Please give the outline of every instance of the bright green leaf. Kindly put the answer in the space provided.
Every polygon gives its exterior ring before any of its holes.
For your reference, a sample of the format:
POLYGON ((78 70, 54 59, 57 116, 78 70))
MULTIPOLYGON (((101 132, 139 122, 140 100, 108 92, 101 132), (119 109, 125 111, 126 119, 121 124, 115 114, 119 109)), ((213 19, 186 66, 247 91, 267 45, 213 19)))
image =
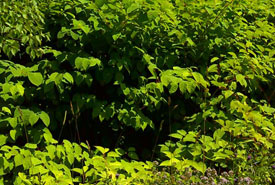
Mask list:
POLYGON ((43 81, 43 77, 41 73, 37 72, 32 72, 28 74, 28 78, 30 82, 36 86, 37 86, 41 85, 43 81))
POLYGON ((35 114, 37 113, 32 112, 29 117, 29 123, 33 126, 39 119, 39 115, 35 114))
POLYGON ((46 112, 42 111, 43 112, 40 112, 39 116, 40 118, 46 126, 49 126, 50 122, 50 118, 46 112))
POLYGON ((4 135, 0 135, 0 146, 4 145, 5 143, 6 145, 6 141, 8 137, 4 135))
POLYGON ((2 111, 7 113, 11 115, 11 110, 7 107, 2 107, 2 111))

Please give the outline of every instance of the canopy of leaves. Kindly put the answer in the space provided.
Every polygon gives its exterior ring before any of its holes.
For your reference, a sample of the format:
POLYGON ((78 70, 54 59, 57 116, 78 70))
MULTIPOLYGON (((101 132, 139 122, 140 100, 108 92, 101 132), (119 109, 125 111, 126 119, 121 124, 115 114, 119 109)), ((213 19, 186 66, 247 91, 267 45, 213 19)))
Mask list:
POLYGON ((275 0, 205 0, 124 0, 120 1, 112 0, 1 0, 0 5, 0 174, 0 182, 14 184, 69 184, 80 183, 84 184, 117 182, 118 184, 151 183, 150 178, 155 177, 150 169, 152 165, 148 160, 161 160, 160 165, 179 170, 189 167, 204 173, 207 167, 214 167, 223 171, 232 169, 241 176, 249 174, 248 167, 252 162, 247 160, 248 155, 253 154, 253 161, 259 175, 254 177, 254 181, 262 184, 274 182, 274 172, 271 166, 275 163, 274 151, 275 137, 275 0), (96 150, 90 149, 90 145, 97 145, 96 150), (147 162, 137 162, 133 160, 142 160, 147 162), (117 173, 122 174, 118 180, 117 173))

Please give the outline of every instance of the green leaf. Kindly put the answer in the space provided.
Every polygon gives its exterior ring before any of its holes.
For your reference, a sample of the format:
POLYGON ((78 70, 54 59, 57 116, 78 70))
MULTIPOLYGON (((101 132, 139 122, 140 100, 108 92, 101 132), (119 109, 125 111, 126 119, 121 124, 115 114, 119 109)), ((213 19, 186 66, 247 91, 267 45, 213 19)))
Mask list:
POLYGON ((147 16, 150 21, 156 19, 159 15, 160 12, 156 10, 151 10, 147 11, 147 16))
POLYGON ((72 165, 74 162, 74 155, 72 153, 68 153, 67 156, 68 162, 72 165))
POLYGON ((6 145, 6 141, 8 137, 4 135, 0 135, 0 146, 4 145, 5 143, 6 145))
POLYGON ((26 175, 23 173, 19 172, 18 175, 22 181, 29 185, 32 185, 31 181, 28 180, 26 175))
POLYGON ((177 134, 178 133, 183 136, 187 135, 186 134, 186 131, 184 130, 177 130, 177 134))
POLYGON ((236 77, 237 82, 239 82, 242 86, 246 87, 247 85, 247 83, 244 76, 241 74, 237 74, 236 77))
POLYGON ((98 59, 93 57, 90 57, 89 60, 90 60, 90 64, 88 64, 92 67, 96 65, 98 65, 98 67, 101 63, 102 62, 98 59))
POLYGON ((238 58, 236 54, 233 52, 228 52, 228 54, 229 54, 234 58, 238 58))
POLYGON ((23 163, 24 158, 23 157, 21 154, 17 154, 16 156, 15 154, 14 161, 16 167, 22 165, 23 163))
POLYGON ((74 148, 74 152, 75 154, 79 154, 79 156, 82 152, 82 148, 80 147, 81 146, 75 143, 73 143, 74 148))
POLYGON ((127 12, 128 14, 138 9, 140 6, 137 2, 133 2, 130 7, 127 8, 127 12))
POLYGON ((204 79, 202 75, 201 74, 197 72, 193 72, 192 74, 196 82, 201 84, 202 86, 206 88, 208 84, 204 79))
POLYGON ((29 117, 29 122, 31 125, 32 127, 39 119, 39 117, 36 113, 32 112, 31 113, 29 117))
POLYGON ((171 161, 170 160, 166 160, 164 161, 159 165, 162 166, 171 166, 171 161))
POLYGON ((173 157, 168 160, 163 161, 160 165, 161 166, 174 166, 177 162, 178 164, 179 160, 173 157))
POLYGON ((83 169, 77 168, 73 168, 72 171, 73 171, 80 174, 81 176, 83 173, 83 169))
POLYGON ((36 86, 38 86, 42 84, 43 80, 42 74, 38 72, 30 72, 32 73, 28 73, 28 78, 30 82, 36 86))
POLYGON ((129 147, 128 150, 128 152, 135 152, 137 150, 133 147, 129 147))
POLYGON ((99 7, 103 6, 106 0, 95 0, 95 4, 99 7))
POLYGON ((45 132, 43 135, 44 138, 47 143, 56 144, 57 142, 55 139, 54 140, 51 134, 52 133, 45 132))
POLYGON ((39 115, 40 118, 47 127, 49 126, 50 122, 50 118, 46 112, 42 111, 39 115))
POLYGON ((54 159, 56 155, 56 146, 52 145, 48 145, 47 144, 46 149, 48 152, 49 157, 52 159, 54 159))
POLYGON ((181 81, 179 84, 179 88, 181 93, 184 94, 186 92, 187 88, 187 83, 186 85, 185 81, 181 81))
POLYGON ((103 154, 107 153, 109 150, 108 148, 104 148, 100 146, 95 146, 96 150, 97 149, 103 154))
POLYGON ((108 153, 107 156, 110 157, 116 157, 114 158, 119 157, 121 156, 117 153, 112 151, 108 153))
POLYGON ((25 95, 24 94, 24 87, 20 84, 16 84, 17 91, 18 91, 21 96, 25 95))
POLYGON ((217 57, 215 57, 211 59, 210 62, 212 63, 220 59, 217 57))
POLYGON ((17 130, 10 130, 10 137, 15 141, 16 141, 17 135, 17 130))
POLYGON ((112 35, 113 40, 116 41, 121 35, 121 33, 117 33, 117 34, 112 35))
POLYGON ((15 128, 17 125, 17 118, 11 118, 9 119, 8 120, 8 121, 12 128, 15 128))
POLYGON ((193 132, 189 132, 183 139, 184 142, 196 142, 196 134, 193 132))
POLYGON ((82 58, 81 57, 77 57, 75 60, 75 67, 78 69, 82 69, 82 58))
POLYGON ((196 84, 191 82, 187 82, 186 84, 186 88, 189 93, 195 92, 194 91, 196 87, 196 84))
POLYGON ((101 61, 99 59, 91 57, 88 58, 78 57, 75 60, 75 67, 80 70, 85 71, 91 67, 95 66, 96 65, 100 65, 101 63, 101 61))
POLYGON ((71 29, 70 33, 72 37, 74 40, 78 40, 79 37, 78 34, 74 33, 71 29))
POLYGON ((206 166, 203 162, 199 162, 193 161, 188 160, 188 164, 192 166, 197 170, 203 173, 206 171, 206 166))
POLYGON ((128 155, 131 159, 138 160, 139 160, 139 159, 138 155, 134 152, 129 152, 128 155))
POLYGON ((26 144, 25 145, 26 148, 35 149, 37 148, 37 145, 36 144, 28 143, 26 144))
POLYGON ((72 28, 76 29, 80 29, 86 34, 88 34, 90 30, 89 26, 85 24, 85 22, 81 20, 79 20, 73 19, 73 25, 74 27, 72 28))
POLYGON ((44 163, 42 161, 35 157, 31 157, 31 161, 34 166, 44 163))
POLYGON ((174 134, 170 134, 169 136, 177 139, 182 139, 183 137, 184 136, 178 133, 172 133, 174 134))
POLYGON ((224 136, 225 132, 223 130, 219 129, 218 129, 214 132, 213 137, 216 141, 218 141, 224 136))
POLYGON ((208 73, 217 73, 218 71, 218 65, 216 64, 212 64, 212 65, 208 67, 208 73))
POLYGON ((173 82, 171 83, 170 84, 169 93, 172 94, 176 92, 178 88, 178 84, 173 82))
POLYGON ((248 48, 254 45, 249 41, 246 42, 246 47, 248 48))
POLYGON ((81 27, 82 31, 86 34, 88 34, 90 30, 90 28, 86 25, 83 27, 81 27))
POLYGON ((67 72, 63 75, 63 78, 68 82, 72 84, 74 83, 74 80, 71 74, 67 72))
POLYGON ((232 95, 233 93, 234 95, 234 92, 230 90, 226 90, 228 91, 224 91, 223 93, 225 97, 225 99, 226 99, 232 95))
POLYGON ((196 45, 189 36, 188 38, 187 36, 186 40, 190 46, 195 46, 196 45))
POLYGON ((7 113, 11 115, 11 110, 7 107, 2 107, 2 111, 7 113))

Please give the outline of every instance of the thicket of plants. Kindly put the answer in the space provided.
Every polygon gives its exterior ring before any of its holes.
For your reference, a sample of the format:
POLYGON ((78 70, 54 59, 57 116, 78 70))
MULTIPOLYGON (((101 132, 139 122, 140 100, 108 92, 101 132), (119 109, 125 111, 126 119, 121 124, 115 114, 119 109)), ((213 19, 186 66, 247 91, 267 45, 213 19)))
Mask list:
POLYGON ((0 5, 0 184, 59 184, 232 184, 271 184, 275 182, 275 32, 275 0, 118 0, 1 0, 0 5))

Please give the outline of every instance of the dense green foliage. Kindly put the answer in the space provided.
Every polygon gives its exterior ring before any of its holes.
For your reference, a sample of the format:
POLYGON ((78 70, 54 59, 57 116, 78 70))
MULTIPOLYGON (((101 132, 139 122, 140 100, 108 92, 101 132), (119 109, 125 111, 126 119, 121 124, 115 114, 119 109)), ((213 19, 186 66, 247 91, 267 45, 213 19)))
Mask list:
POLYGON ((275 49, 275 0, 153 0, 94 0, 1 0, 0 5, 0 184, 192 184, 270 184, 275 181, 275 49))

